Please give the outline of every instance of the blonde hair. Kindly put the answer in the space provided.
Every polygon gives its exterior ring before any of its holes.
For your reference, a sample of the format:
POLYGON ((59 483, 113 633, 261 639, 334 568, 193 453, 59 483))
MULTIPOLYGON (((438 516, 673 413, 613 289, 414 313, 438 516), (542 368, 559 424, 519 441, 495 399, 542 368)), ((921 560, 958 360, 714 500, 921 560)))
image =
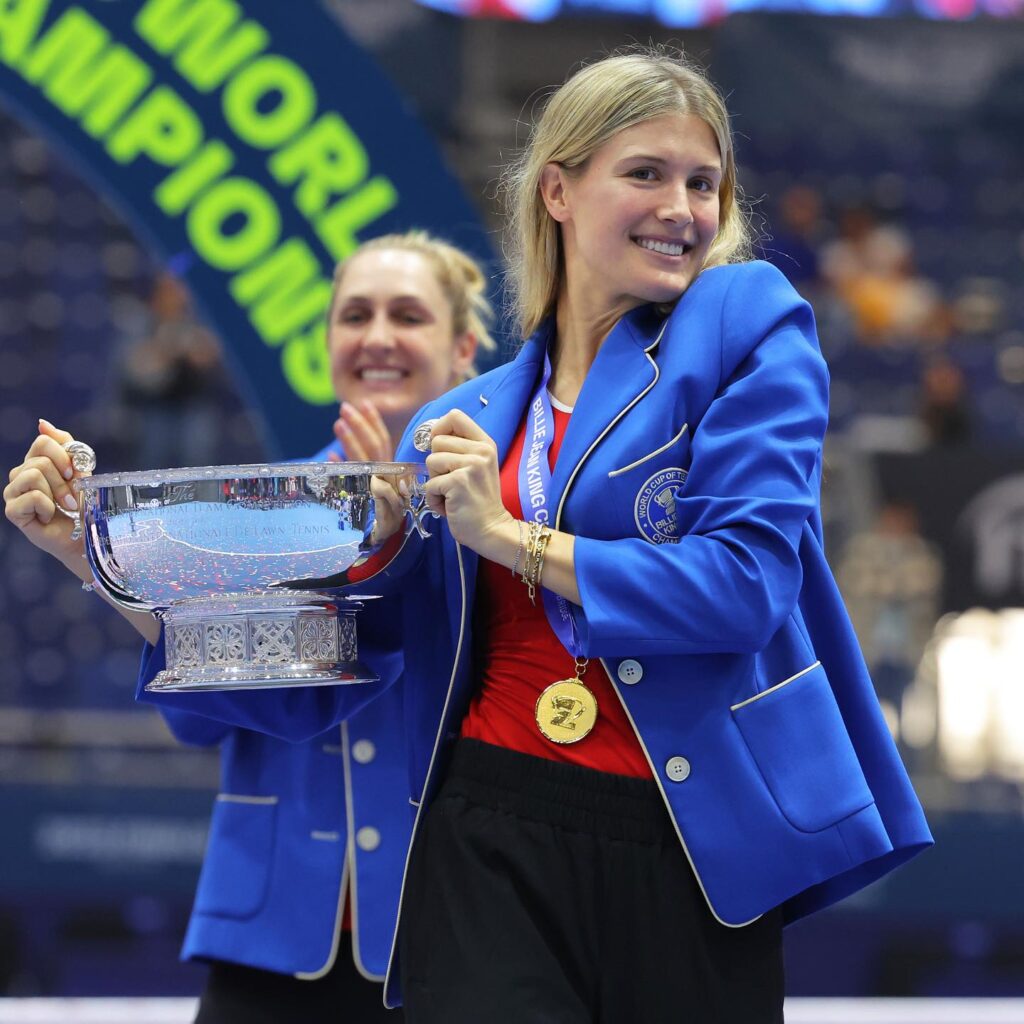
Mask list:
POLYGON ((724 172, 719 193, 719 228, 703 267, 751 259, 750 231, 737 180, 732 136, 725 101, 703 72, 679 53, 663 47, 622 49, 577 71, 551 95, 520 156, 505 170, 502 183, 507 215, 506 252, 513 307, 523 336, 530 336, 555 307, 564 272, 560 227, 546 210, 539 188, 543 167, 552 162, 570 169, 580 167, 597 149, 622 130, 666 114, 692 114, 703 120, 716 135, 724 172))
POLYGON ((361 244, 351 255, 337 264, 333 276, 331 300, 328 309, 328 322, 332 318, 334 305, 346 270, 353 260, 367 252, 398 251, 415 253, 427 260, 450 306, 452 315, 453 337, 468 332, 476 338, 480 350, 495 351, 497 346, 489 331, 489 325, 493 319, 492 307, 485 293, 488 282, 476 260, 459 248, 435 237, 423 230, 416 230, 379 236, 361 244))

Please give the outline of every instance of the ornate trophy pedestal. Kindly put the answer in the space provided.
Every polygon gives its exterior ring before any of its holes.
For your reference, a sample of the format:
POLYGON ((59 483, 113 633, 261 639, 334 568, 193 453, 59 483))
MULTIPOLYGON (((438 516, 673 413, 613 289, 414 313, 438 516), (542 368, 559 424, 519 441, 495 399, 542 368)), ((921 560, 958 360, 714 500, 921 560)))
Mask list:
POLYGON ((378 677, 358 661, 355 616, 365 598, 332 600, 315 593, 294 592, 287 594, 227 594, 183 601, 163 612, 167 666, 145 689, 152 692, 193 691, 274 687, 352 684, 375 681, 378 677))

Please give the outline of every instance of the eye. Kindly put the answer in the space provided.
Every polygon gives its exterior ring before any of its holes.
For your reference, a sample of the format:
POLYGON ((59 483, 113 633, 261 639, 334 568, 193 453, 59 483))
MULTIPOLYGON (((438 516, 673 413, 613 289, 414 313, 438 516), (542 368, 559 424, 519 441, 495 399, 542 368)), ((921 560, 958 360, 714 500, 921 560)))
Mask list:
POLYGON ((657 173, 654 168, 646 167, 639 167, 628 172, 628 177, 638 180, 645 181, 654 181, 657 177, 657 173))
POLYGON ((701 177, 690 180, 690 187, 700 192, 715 192, 715 183, 711 179, 704 177, 701 177))
POLYGON ((427 317, 420 312, 412 309, 396 310, 392 315, 394 320, 399 323, 408 326, 413 326, 422 324, 427 322, 427 317))
POLYGON ((343 309, 338 318, 339 322, 345 324, 353 325, 362 323, 366 321, 368 315, 366 311, 358 308, 343 309))

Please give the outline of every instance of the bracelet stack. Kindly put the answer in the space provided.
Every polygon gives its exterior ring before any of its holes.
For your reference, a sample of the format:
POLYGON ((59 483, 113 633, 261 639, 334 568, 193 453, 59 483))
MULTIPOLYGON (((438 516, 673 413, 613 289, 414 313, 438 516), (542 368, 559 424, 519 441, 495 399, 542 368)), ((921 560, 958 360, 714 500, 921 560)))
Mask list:
POLYGON ((546 548, 550 539, 551 531, 547 525, 536 521, 531 521, 528 525, 528 530, 526 542, 526 550, 521 579, 527 587, 531 604, 535 605, 536 587, 540 585, 546 548))

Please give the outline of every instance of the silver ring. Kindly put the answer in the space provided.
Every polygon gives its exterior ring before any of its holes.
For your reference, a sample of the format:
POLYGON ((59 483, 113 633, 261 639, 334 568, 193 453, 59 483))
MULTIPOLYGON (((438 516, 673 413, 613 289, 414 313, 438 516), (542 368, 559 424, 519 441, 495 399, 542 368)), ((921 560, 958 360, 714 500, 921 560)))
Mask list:
POLYGON ((437 419, 429 419, 422 422, 415 428, 412 438, 414 447, 417 451, 424 452, 431 452, 432 431, 437 419))
POLYGON ((74 470, 80 474, 86 475, 91 474, 96 467, 96 457, 92 448, 84 442, 73 440, 65 443, 61 446, 69 454, 74 470))

